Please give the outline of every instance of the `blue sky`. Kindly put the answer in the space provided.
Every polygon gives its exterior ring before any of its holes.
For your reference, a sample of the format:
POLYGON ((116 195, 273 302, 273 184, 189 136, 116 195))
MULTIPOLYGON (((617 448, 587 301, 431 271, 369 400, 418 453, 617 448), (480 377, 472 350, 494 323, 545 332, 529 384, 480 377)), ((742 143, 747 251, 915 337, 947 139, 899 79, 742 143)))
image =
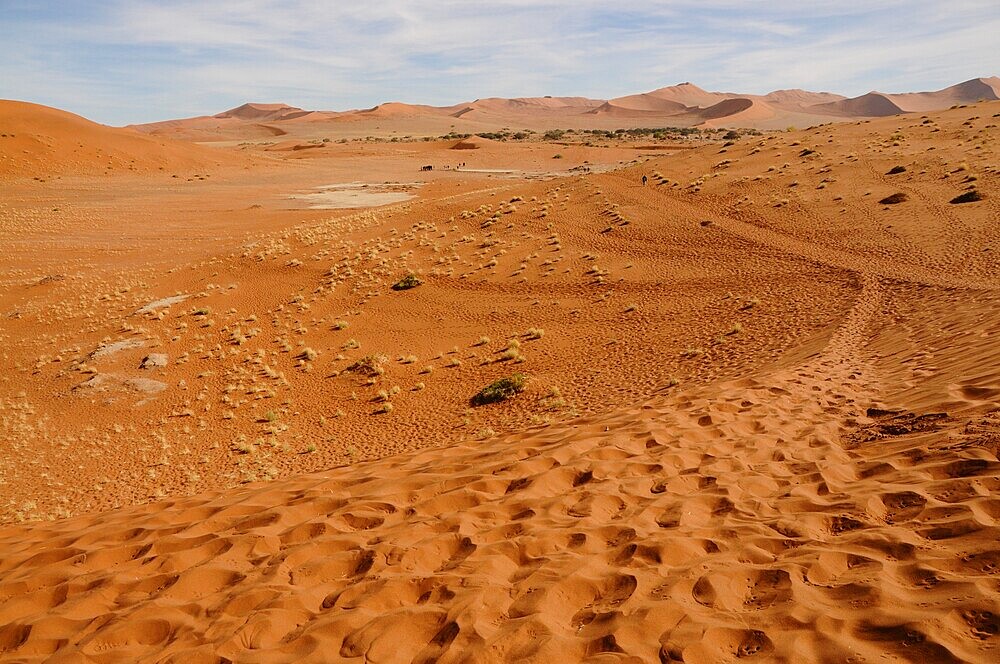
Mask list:
POLYGON ((0 0, 0 98, 21 99, 63 108, 114 125, 215 113, 248 101, 279 101, 307 108, 336 110, 369 107, 386 100, 443 105, 489 96, 578 95, 607 98, 689 81, 711 90, 763 93, 779 88, 801 88, 855 95, 874 89, 890 92, 936 89, 977 76, 1000 75, 1000 0, 883 0, 824 2, 805 0, 647 0, 643 2, 579 0, 327 0, 0 0))

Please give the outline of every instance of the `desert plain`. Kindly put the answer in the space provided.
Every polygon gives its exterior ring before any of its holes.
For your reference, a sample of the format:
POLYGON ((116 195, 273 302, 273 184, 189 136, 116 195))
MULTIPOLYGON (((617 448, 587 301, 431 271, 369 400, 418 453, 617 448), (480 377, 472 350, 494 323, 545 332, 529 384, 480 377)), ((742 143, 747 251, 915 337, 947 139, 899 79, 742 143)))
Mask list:
POLYGON ((619 100, 486 100, 440 109, 393 104, 341 115, 256 103, 216 116, 124 128, 104 127, 64 111, 10 100, 0 106, 0 662, 995 662, 1000 656, 1000 103, 996 78, 971 81, 937 93, 856 100, 799 90, 762 98, 716 97, 688 84, 619 100), (498 401, 476 396, 504 379, 498 401))

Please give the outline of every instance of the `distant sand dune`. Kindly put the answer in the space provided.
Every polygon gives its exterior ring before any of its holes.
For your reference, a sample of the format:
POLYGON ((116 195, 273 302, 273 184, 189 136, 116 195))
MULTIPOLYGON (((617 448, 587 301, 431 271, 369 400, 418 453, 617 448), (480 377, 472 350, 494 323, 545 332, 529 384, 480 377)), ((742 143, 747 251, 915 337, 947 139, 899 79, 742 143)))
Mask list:
POLYGON ((556 128, 585 128, 606 129, 665 126, 738 126, 773 129, 848 119, 882 117, 902 113, 944 109, 956 104, 997 99, 1000 92, 1000 78, 973 79, 935 92, 892 94, 873 92, 852 99, 827 92, 813 92, 799 89, 779 90, 763 95, 707 91, 689 82, 607 100, 582 97, 556 97, 484 98, 441 107, 388 101, 368 109, 344 111, 307 111, 285 104, 246 104, 217 115, 136 126, 140 131, 190 140, 252 140, 262 138, 259 123, 280 127, 289 134, 305 139, 349 130, 363 135, 401 133, 415 135, 496 131, 503 128, 545 130, 556 128), (462 121, 455 126, 448 118, 462 121))

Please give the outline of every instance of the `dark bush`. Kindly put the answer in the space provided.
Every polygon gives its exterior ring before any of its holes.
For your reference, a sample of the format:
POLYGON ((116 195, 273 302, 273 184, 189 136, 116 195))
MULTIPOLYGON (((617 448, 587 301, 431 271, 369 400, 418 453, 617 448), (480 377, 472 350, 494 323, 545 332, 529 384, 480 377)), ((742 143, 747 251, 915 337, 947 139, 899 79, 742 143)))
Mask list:
POLYGON ((523 391, 527 378, 524 374, 516 373, 508 377, 499 379, 485 387, 471 399, 472 405, 477 406, 503 401, 523 391))
POLYGON ((397 291, 407 290, 420 285, 423 283, 416 275, 411 273, 406 276, 396 283, 391 286, 392 290, 397 291))
POLYGON ((908 200, 907 194, 900 192, 901 193, 896 193, 884 198, 879 201, 879 204, 887 205, 891 205, 898 204, 904 202, 908 200))
POLYGON ((970 190, 950 200, 950 204, 960 204, 981 201, 985 197, 976 190, 970 190))

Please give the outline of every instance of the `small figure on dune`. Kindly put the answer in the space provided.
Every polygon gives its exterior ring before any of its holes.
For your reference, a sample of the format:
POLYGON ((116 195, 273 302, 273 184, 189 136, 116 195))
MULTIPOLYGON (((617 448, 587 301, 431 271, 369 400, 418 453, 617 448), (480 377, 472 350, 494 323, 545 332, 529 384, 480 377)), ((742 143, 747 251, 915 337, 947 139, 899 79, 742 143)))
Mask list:
POLYGON ((648 179, 646 175, 643 175, 642 178, 642 185, 645 186, 646 186, 647 182, 648 179))

